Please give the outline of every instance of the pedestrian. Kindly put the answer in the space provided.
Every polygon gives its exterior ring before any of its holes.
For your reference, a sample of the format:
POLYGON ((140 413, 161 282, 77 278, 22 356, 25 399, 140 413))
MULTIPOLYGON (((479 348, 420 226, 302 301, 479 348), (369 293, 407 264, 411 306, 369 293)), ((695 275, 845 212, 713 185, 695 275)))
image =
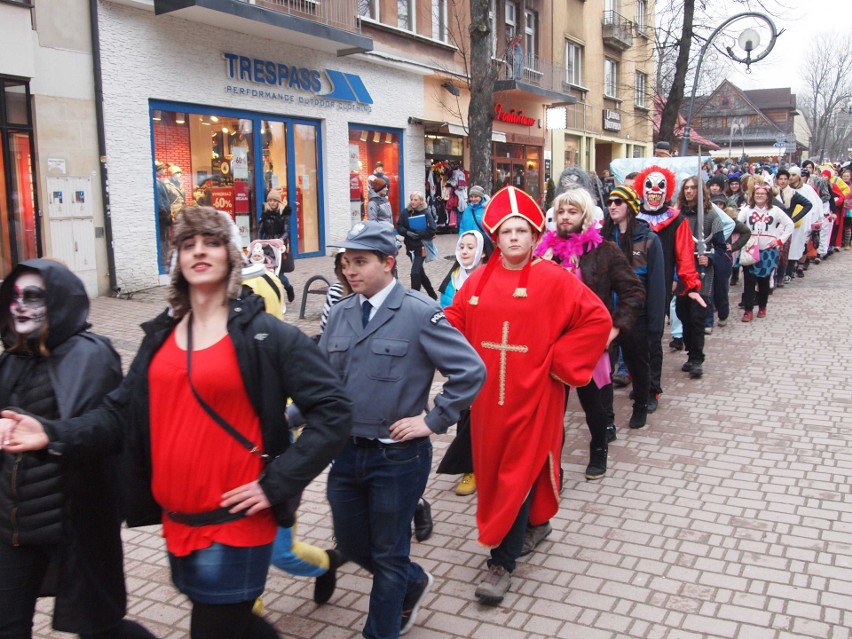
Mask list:
POLYGON ((755 289, 757 289, 758 318, 766 317, 771 275, 778 263, 780 249, 794 232, 794 222, 782 209, 772 204, 773 192, 772 186, 760 179, 754 179, 750 185, 747 204, 738 214, 738 220, 746 225, 757 238, 761 258, 757 263, 743 267, 744 285, 743 313, 742 322, 752 322, 755 299, 755 289))
MULTIPOLYGON (((268 193, 259 224, 258 239, 263 240, 282 240, 285 254, 290 252, 290 231, 293 211, 289 204, 284 201, 284 197, 281 189, 275 188, 268 193)), ((292 303, 296 297, 294 289, 285 273, 279 269, 277 274, 284 286, 287 296, 288 302, 292 303)))
POLYGON ((389 183, 386 178, 373 175, 368 180, 367 220, 379 222, 387 225, 393 228, 393 211, 388 197, 389 187, 389 183))
POLYGON ((484 246, 483 261, 487 262, 489 256, 493 253, 494 247, 482 224, 482 220, 484 212, 489 200, 483 188, 479 186, 475 185, 470 188, 468 195, 468 205, 463 212, 460 218, 458 232, 460 237, 470 231, 475 230, 479 232, 484 241, 484 246))
MULTIPOLYGON (((462 475, 455 488, 455 493, 460 496, 467 496, 476 492, 476 482, 472 457, 470 433, 470 411, 468 409, 462 412, 457 425, 456 436, 446 451, 436 472, 443 474, 462 475)), ((478 230, 471 230, 462 234, 458 239, 455 252, 456 260, 439 288, 441 295, 440 301, 442 309, 449 306, 470 275, 482 262, 484 251, 484 238, 478 230)))
POLYGON ((511 577, 521 552, 528 525, 545 525, 558 511, 559 459, 563 440, 564 384, 582 386, 589 382, 606 344, 612 324, 607 310, 594 293, 564 269, 548 261, 533 259, 533 251, 546 221, 536 202, 524 192, 511 186, 496 192, 486 211, 483 223, 496 245, 495 254, 486 266, 473 272, 446 312, 449 319, 467 338, 485 362, 488 373, 485 385, 471 408, 471 432, 474 467, 477 478, 477 522, 479 543, 491 549, 486 571, 474 594, 480 602, 491 605, 500 604, 510 587, 511 577))
POLYGON ((682 181, 678 199, 678 207, 682 216, 689 224, 693 238, 702 238, 703 253, 695 252, 694 257, 695 270, 701 274, 700 298, 696 299, 679 295, 676 302, 676 311, 683 324, 683 334, 684 346, 688 356, 687 362, 682 365, 681 370, 688 373, 691 378, 696 379, 702 377, 703 373, 705 332, 705 321, 713 295, 714 263, 710 254, 723 258, 726 247, 726 243, 722 221, 712 206, 709 190, 698 176, 691 176, 682 181), (703 228, 698 228, 698 189, 703 189, 703 197, 700 203, 703 207, 703 228))
POLYGON ((416 191, 411 193, 408 207, 401 212, 397 221, 396 232, 403 237, 406 251, 412 263, 410 276, 412 290, 420 291, 422 285, 427 295, 437 301, 437 295, 425 271, 426 249, 424 241, 433 239, 437 232, 436 223, 429 210, 422 193, 416 191))
MULTIPOLYGON (((594 201, 586 189, 572 189, 558 196, 554 202, 557 230, 545 233, 535 251, 535 255, 559 264, 577 277, 598 296, 610 313, 613 324, 606 347, 621 333, 629 333, 645 302, 645 289, 617 245, 604 239, 594 221, 594 201)), ((613 410, 613 391, 610 375, 612 363, 608 352, 602 352, 591 380, 586 384, 576 388, 590 434, 590 455, 585 477, 590 480, 600 479, 606 475, 608 444, 607 428, 610 414, 613 410)), ((634 417, 644 423, 647 413, 647 405, 634 405, 634 417)), ((532 551, 531 546, 523 551, 532 551)))
POLYGON ((410 525, 430 473, 432 453, 431 435, 445 432, 471 404, 486 376, 482 362, 463 336, 448 323, 438 305, 424 294, 406 289, 393 277, 397 253, 392 227, 368 220, 354 225, 345 240, 335 245, 345 249, 342 259, 343 272, 355 293, 333 307, 319 345, 354 401, 355 419, 352 434, 342 452, 337 455, 328 476, 328 498, 332 512, 335 537, 344 556, 371 573, 373 577, 367 618, 362 633, 368 639, 392 639, 410 630, 434 579, 410 558, 410 525), (436 368, 446 379, 431 408, 427 409, 436 368))
MULTIPOLYGON (((15 452, 7 447, 0 455, 0 637, 31 637, 37 597, 47 595, 55 597, 52 628, 89 638, 154 638, 136 622, 126 620, 126 594, 123 570, 120 503, 118 491, 119 459, 95 440, 73 452, 56 441, 48 447, 48 452, 15 452)), ((88 412, 122 381, 120 358, 107 339, 88 331, 89 300, 82 281, 66 267, 47 258, 22 262, 8 274, 0 288, 0 333, 6 351, 0 357, 0 406, 11 406, 52 419, 66 419, 88 412)))
POLYGON ((175 222, 172 240, 178 257, 169 292, 170 308, 143 326, 146 335, 126 379, 99 407, 75 419, 41 420, 4 410, 7 452, 44 449, 49 441, 61 446, 65 456, 82 454, 95 443, 103 454, 125 448, 124 501, 128 526, 161 523, 174 585, 192 601, 191 639, 278 638, 275 628, 251 610, 265 583, 278 522, 289 527, 303 488, 325 468, 346 440, 351 427, 351 406, 336 375, 307 336, 265 312, 263 300, 240 287, 242 256, 230 217, 208 207, 186 207, 175 222), (299 406, 307 422, 299 440, 291 446, 284 407, 288 396, 299 406))
MULTIPOLYGON (((647 222, 638 218, 640 203, 637 193, 629 185, 618 185, 610 194, 607 202, 609 215, 603 226, 602 234, 605 239, 615 242, 621 249, 634 272, 642 281, 645 291, 645 299, 641 310, 630 331, 619 334, 616 340, 619 345, 633 383, 633 410, 628 426, 633 429, 643 428, 647 422, 647 406, 650 396, 650 353, 648 341, 648 335, 662 335, 665 322, 667 290, 665 282, 664 263, 660 241, 647 222)), ((612 413, 608 426, 608 443, 616 439, 616 429, 612 413)))

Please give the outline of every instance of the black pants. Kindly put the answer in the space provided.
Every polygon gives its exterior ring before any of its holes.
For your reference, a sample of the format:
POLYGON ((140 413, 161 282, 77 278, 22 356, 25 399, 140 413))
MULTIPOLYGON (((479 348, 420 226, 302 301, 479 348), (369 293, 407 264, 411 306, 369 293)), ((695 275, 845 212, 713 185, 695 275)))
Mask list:
POLYGON ((662 344, 662 333, 652 332, 647 333, 648 340, 649 358, 649 395, 657 396, 662 393, 661 382, 661 374, 663 357, 662 344))
POLYGON ((261 617, 252 613, 254 601, 248 601, 235 604, 203 604, 194 601, 191 616, 190 639, 276 639, 280 637, 275 628, 261 617))
POLYGON ((422 249, 408 250, 408 254, 412 262, 411 273, 411 289, 419 291, 423 287, 429 296, 435 298, 436 294, 434 289, 425 271, 424 267, 425 257, 422 249))
POLYGON ((683 324, 683 338, 689 361, 704 363, 704 349, 705 335, 704 331, 707 309, 703 307, 685 295, 676 297, 676 311, 683 324))
POLYGON ((606 427, 609 420, 609 413, 612 409, 612 387, 610 383, 602 389, 598 388, 593 380, 587 385, 576 388, 577 395, 584 412, 591 437, 590 445, 591 449, 603 448, 606 444, 606 427), (610 407, 608 411, 606 404, 607 386, 610 390, 608 394, 610 407))
POLYGON ((757 288, 756 298, 758 307, 765 308, 768 301, 770 286, 770 277, 758 277, 753 274, 750 267, 744 267, 744 293, 743 302, 744 310, 749 311, 753 310, 755 303, 755 288, 757 288))
MULTIPOLYGON (((646 323, 640 320, 632 327, 630 331, 619 335, 618 342, 621 348, 623 357, 631 377, 633 386, 634 405, 640 405, 647 404, 651 390, 650 355, 648 332, 646 323)), ((659 338, 656 343, 660 344, 659 338)))
MULTIPOLYGON (((714 254, 712 258, 714 267, 713 294, 713 305, 718 316, 719 320, 727 320, 730 312, 729 297, 730 276, 732 268, 732 257, 730 251, 723 255, 714 254)), ((713 313, 706 313, 707 317, 706 325, 712 326, 713 322, 713 313)))
POLYGON ((487 565, 496 565, 504 567, 509 572, 513 572, 516 566, 516 562, 522 552, 525 534, 529 521, 529 514, 532 498, 535 492, 533 488, 524 502, 516 518, 509 531, 498 546, 490 550, 491 557, 487 565))

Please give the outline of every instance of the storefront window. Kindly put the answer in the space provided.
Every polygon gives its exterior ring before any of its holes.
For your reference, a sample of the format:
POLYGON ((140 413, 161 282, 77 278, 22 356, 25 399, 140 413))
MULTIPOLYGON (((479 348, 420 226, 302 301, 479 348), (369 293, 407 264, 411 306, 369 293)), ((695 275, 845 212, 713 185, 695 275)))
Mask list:
POLYGON ((4 278, 16 263, 37 257, 39 253, 39 232, 36 222, 36 201, 33 156, 33 135, 31 127, 30 100, 27 84, 17 80, 2 81, 2 99, 0 103, 0 189, 0 278, 4 278))
POLYGON ((494 164, 493 186, 494 190, 510 185, 522 189, 537 200, 541 195, 541 147, 507 143, 495 143, 493 152, 494 164))
POLYGON ((389 183, 389 197, 395 221, 406 196, 401 191, 403 187, 400 177, 400 167, 401 145, 399 132, 391 130, 362 128, 358 125, 350 125, 349 131, 350 163, 350 208, 354 219, 363 219, 366 214, 366 202, 368 198, 368 177, 373 174, 381 174, 389 183))
POLYGON ((205 112, 201 109, 182 111, 171 109, 151 108, 155 161, 164 163, 165 170, 159 178, 167 189, 157 188, 159 210, 161 193, 167 194, 170 216, 156 215, 161 273, 166 273, 168 265, 167 248, 171 221, 183 205, 209 205, 229 213, 238 225, 244 247, 258 237, 260 216, 270 191, 280 189, 283 206, 291 205, 292 215, 284 239, 295 255, 322 252, 321 180, 319 173, 319 131, 318 124, 295 122, 287 118, 266 119, 250 114, 227 112, 205 112), (255 166, 261 167, 256 175, 255 166))
POLYGON ((463 157, 463 138, 429 135, 425 137, 425 156, 427 160, 455 160, 462 161, 463 157))

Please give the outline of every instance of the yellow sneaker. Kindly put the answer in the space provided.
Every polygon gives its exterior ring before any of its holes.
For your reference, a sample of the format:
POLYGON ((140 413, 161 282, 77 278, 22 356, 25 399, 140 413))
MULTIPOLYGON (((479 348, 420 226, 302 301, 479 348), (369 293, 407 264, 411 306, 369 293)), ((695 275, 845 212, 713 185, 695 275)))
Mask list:
POLYGON ((455 493, 460 496, 467 496, 476 492, 476 486, 475 475, 472 473, 465 473, 460 480, 455 489, 455 493))
POLYGON ((264 613, 264 607, 262 597, 258 597, 255 601, 252 609, 252 613, 261 617, 264 613))

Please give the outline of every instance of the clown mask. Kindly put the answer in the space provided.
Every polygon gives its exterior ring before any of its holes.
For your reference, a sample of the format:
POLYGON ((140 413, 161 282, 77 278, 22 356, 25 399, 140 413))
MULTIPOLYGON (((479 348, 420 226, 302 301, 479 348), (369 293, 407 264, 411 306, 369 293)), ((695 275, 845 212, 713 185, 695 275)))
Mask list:
POLYGON ((644 207, 647 211, 656 212, 660 211, 665 206, 667 190, 667 178, 663 173, 654 171, 648 174, 645 179, 644 186, 644 198, 645 202, 644 207))
POLYGON ((28 336, 40 330, 45 325, 47 312, 46 305, 46 294, 44 281, 40 274, 29 272, 24 272, 17 276, 14 286, 13 295, 10 304, 10 315, 14 325, 14 329, 19 335, 28 336))

